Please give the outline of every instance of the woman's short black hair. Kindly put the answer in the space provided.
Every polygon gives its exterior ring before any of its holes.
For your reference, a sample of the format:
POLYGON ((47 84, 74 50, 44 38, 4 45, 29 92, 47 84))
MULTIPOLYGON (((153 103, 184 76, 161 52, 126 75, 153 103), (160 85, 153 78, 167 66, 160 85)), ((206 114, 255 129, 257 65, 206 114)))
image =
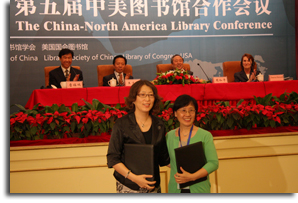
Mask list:
POLYGON ((196 99, 190 96, 190 95, 185 94, 183 95, 179 95, 181 96, 177 97, 174 103, 173 110, 173 112, 175 112, 179 109, 189 105, 190 104, 191 104, 195 107, 196 113, 197 115, 198 109, 198 105, 196 99))
POLYGON ((127 59, 122 55, 118 55, 114 57, 113 61, 113 65, 115 65, 115 62, 117 58, 123 58, 125 61, 125 65, 127 65, 127 59))
POLYGON ((133 102, 136 101, 137 94, 140 92, 141 87, 145 85, 151 88, 153 92, 155 100, 152 108, 149 112, 150 114, 154 113, 155 114, 159 112, 160 110, 160 106, 159 106, 162 99, 158 94, 157 88, 150 82, 147 80, 139 80, 131 86, 129 94, 127 98, 125 99, 126 109, 131 112, 131 111, 134 112, 135 110, 135 106, 133 102))
POLYGON ((69 54, 69 52, 72 56, 73 59, 74 53, 72 50, 68 49, 62 49, 59 53, 58 55, 60 59, 63 55, 69 54))

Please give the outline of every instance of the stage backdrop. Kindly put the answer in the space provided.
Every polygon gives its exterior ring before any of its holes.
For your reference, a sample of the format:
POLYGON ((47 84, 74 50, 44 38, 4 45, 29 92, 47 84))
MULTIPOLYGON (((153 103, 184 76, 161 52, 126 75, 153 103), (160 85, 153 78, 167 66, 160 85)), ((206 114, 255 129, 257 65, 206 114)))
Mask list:
MULTIPOLYGON (((63 48, 68 48, 74 51, 73 65, 80 66, 83 73, 85 87, 93 87, 98 85, 96 66, 102 64, 111 64, 114 55, 123 54, 128 60, 128 64, 132 65, 134 78, 153 80, 156 76, 156 64, 165 63, 170 63, 170 57, 175 54, 181 54, 187 64, 188 62, 195 76, 205 79, 207 78, 197 64, 199 63, 210 78, 217 76, 222 76, 222 62, 240 60, 243 53, 249 53, 253 55, 260 71, 265 75, 266 81, 269 74, 283 74, 296 79, 295 56, 295 1, 291 0, 141 0, 43 0, 11 0, 10 5, 10 104, 18 104, 25 105, 32 91, 44 85, 44 66, 61 65, 57 53, 63 48)), ((12 107, 11 112, 16 111, 12 107)))

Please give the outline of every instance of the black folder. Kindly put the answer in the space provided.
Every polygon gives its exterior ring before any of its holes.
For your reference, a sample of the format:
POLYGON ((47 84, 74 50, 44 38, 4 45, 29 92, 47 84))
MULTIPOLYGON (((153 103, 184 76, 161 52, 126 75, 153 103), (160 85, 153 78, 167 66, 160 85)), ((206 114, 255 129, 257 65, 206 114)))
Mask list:
MULTIPOLYGON (((202 142, 196 142, 196 143, 181 147, 175 149, 175 153, 176 159, 177 169, 179 173, 183 173, 180 169, 181 166, 186 172, 193 173, 200 169, 206 164, 206 160, 202 144, 202 142)), ((179 185, 181 189, 194 184, 202 181, 207 180, 207 176, 202 178, 201 178, 194 181, 190 181, 179 185)))
MULTIPOLYGON (((124 154, 125 154, 124 158, 125 166, 133 173, 137 175, 143 175, 141 174, 152 175, 153 177, 151 178, 147 178, 147 180, 152 181, 154 181, 154 145, 144 144, 124 144, 124 154)), ((128 179, 125 179, 125 185, 131 188, 135 188, 137 184, 133 182, 128 179)))

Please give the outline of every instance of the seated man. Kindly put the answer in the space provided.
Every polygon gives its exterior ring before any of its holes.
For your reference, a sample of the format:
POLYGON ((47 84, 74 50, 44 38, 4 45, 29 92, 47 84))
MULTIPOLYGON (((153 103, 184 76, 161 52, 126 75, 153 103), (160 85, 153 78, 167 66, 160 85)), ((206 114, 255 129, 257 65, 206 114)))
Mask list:
POLYGON ((171 62, 173 68, 171 69, 175 70, 176 68, 180 70, 186 71, 189 75, 193 75, 193 72, 189 70, 187 71, 188 70, 184 70, 183 66, 184 60, 180 55, 176 54, 173 57, 172 55, 171 62))
POLYGON ((74 53, 72 50, 66 49, 62 49, 59 53, 60 63, 61 61, 61 66, 49 72, 49 86, 47 87, 52 87, 52 85, 53 85, 58 88, 61 88, 60 82, 65 81, 83 81, 83 78, 82 71, 79 70, 72 67, 71 68, 72 61, 73 55, 74 57, 74 53))
POLYGON ((125 82, 125 79, 133 79, 133 77, 129 74, 127 74, 123 73, 125 67, 127 63, 127 59, 123 56, 122 55, 118 55, 114 57, 113 61, 114 69, 114 73, 103 77, 103 86, 109 86, 108 82, 113 78, 117 80, 117 86, 124 86, 125 82))

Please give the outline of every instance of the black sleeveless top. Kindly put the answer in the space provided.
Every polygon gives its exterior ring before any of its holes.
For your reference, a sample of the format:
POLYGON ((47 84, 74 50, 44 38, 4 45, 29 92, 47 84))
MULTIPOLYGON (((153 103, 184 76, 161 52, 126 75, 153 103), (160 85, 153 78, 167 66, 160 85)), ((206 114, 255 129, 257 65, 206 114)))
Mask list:
POLYGON ((152 124, 150 128, 147 132, 142 132, 145 139, 146 144, 151 144, 152 140, 152 124))

